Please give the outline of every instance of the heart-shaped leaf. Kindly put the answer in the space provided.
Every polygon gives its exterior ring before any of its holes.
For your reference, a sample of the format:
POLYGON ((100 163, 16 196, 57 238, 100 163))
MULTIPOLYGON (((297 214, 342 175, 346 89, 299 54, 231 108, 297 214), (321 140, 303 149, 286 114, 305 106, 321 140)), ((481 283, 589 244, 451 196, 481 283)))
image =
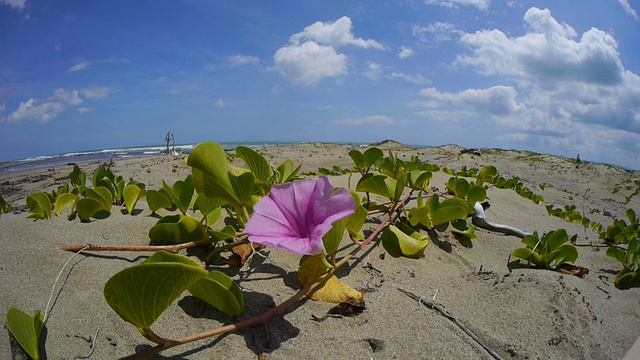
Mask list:
POLYGON ((298 165, 298 167, 294 167, 292 160, 287 159, 277 168, 278 176, 278 183, 281 184, 287 182, 293 181, 297 179, 297 174, 301 168, 302 164, 298 165))
POLYGON ((427 235, 422 234, 404 223, 399 223, 397 227, 393 225, 389 225, 384 231, 381 237, 382 244, 387 252, 394 257, 398 257, 419 258, 423 254, 425 249, 429 242, 429 239, 427 235))
POLYGON ((378 195, 388 199, 394 199, 396 191, 396 188, 398 184, 396 180, 388 176, 384 175, 376 175, 368 174, 361 178, 356 186, 357 191, 370 193, 378 195))
POLYGON ((187 215, 177 215, 166 216, 162 218, 150 229, 149 234, 150 242, 152 245, 169 244, 178 244, 193 241, 201 240, 207 238, 207 233, 205 227, 201 224, 199 220, 187 215))
POLYGON ((105 299, 111 308, 123 319, 140 329, 148 329, 155 321, 189 286, 193 282, 207 275, 207 271, 203 269, 200 263, 184 256, 163 251, 158 251, 142 263, 138 265, 124 269, 116 274, 107 281, 104 290, 105 299))
POLYGON ((75 209, 75 206, 78 199, 77 196, 70 193, 63 193, 65 194, 60 194, 57 198, 54 206, 55 208, 56 215, 59 216, 65 208, 70 207, 72 213, 75 209))
POLYGON ((82 222, 87 222, 91 220, 89 219, 99 212, 104 210, 104 203, 94 198, 85 198, 79 199, 76 203, 76 209, 78 216, 82 222))
POLYGON ((159 191, 153 190, 148 190, 146 194, 146 200, 150 210, 154 213, 158 210, 164 208, 169 210, 172 206, 173 202, 169 198, 159 191))
POLYGON ((52 212, 52 206, 50 198, 46 193, 41 192, 37 192, 28 196, 26 202, 31 214, 27 218, 46 219, 51 218, 52 212))
POLYGON ((242 292, 237 284, 227 275, 219 271, 214 270, 208 273, 207 276, 200 278, 189 285, 187 290, 194 296, 208 303, 226 314, 233 316, 238 316, 242 314, 244 310, 244 300, 242 292))
POLYGON ((132 214, 138 201, 143 193, 141 189, 136 185, 128 185, 124 187, 123 192, 124 201, 128 214, 132 214))
POLYGON ((11 308, 7 312, 6 316, 9 329, 20 345, 30 357, 35 360, 39 360, 40 356, 38 345, 38 341, 43 325, 43 318, 39 311, 35 311, 34 316, 32 317, 15 308, 11 308))
POLYGON ((258 183, 265 184, 270 183, 270 180, 273 174, 273 171, 267 160, 265 159, 263 155, 248 147, 244 146, 239 146, 235 148, 235 154, 242 159, 253 174, 258 183))
POLYGON ((218 198, 227 201, 231 206, 240 208, 241 202, 234 190, 229 175, 229 165, 227 160, 227 156, 223 148, 219 144, 211 142, 203 142, 195 147, 189 155, 187 159, 187 165, 192 167, 193 183, 195 188, 198 193, 210 198, 218 198))

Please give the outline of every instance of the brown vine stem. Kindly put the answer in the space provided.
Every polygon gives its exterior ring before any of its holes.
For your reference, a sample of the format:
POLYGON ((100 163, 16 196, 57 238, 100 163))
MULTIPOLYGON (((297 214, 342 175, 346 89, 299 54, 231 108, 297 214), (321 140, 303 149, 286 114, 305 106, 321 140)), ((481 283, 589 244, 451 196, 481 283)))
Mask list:
MULTIPOLYGON (((181 345, 215 336, 233 332, 249 327, 265 325, 272 318, 282 312, 302 298, 307 294, 321 288, 324 284, 335 272, 338 268, 346 263, 371 242, 384 228, 391 220, 391 216, 387 216, 369 236, 368 238, 352 251, 339 261, 323 275, 310 284, 304 287, 291 297, 276 307, 261 315, 232 324, 213 329, 209 331, 204 332, 173 340, 161 338, 149 329, 143 329, 143 335, 159 345, 143 352, 131 355, 120 360, 138 360, 146 358, 178 345, 181 345)), ((402 206, 409 200, 409 195, 396 204, 394 211, 402 206)))
MULTIPOLYGON (((93 245, 89 244, 79 245, 71 245, 59 247, 58 249, 76 253, 82 250, 85 252, 90 251, 129 251, 144 252, 148 251, 153 252, 162 250, 174 253, 187 248, 195 247, 210 244, 217 240, 213 238, 209 238, 190 242, 173 245, 143 245, 139 246, 133 245, 93 245)), ((237 233, 236 237, 244 236, 247 233, 243 231, 237 233)))

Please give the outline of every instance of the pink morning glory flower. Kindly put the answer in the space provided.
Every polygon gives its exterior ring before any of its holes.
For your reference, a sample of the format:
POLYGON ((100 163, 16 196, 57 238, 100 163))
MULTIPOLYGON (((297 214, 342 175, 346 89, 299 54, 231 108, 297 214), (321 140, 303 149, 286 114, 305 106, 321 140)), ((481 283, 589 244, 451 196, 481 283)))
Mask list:
POLYGON ((322 239, 330 230, 335 222, 353 214, 355 206, 354 200, 346 189, 342 188, 333 193, 333 186, 327 177, 323 176, 316 180, 304 180, 273 186, 269 195, 261 198, 254 207, 254 211, 247 223, 245 229, 251 242, 279 248, 298 254, 321 254, 324 250, 322 239))

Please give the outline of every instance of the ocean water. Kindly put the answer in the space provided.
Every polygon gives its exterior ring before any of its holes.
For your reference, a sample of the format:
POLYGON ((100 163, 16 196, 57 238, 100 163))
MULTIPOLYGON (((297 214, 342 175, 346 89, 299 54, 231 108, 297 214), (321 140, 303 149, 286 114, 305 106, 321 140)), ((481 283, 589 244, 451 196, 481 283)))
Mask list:
MULTIPOLYGON (((97 161, 106 162, 110 160, 159 156, 166 149, 166 145, 160 146, 145 146, 125 148, 104 149, 91 151, 73 152, 61 154, 39 156, 0 164, 0 174, 5 174, 30 170, 66 166, 71 163, 76 163, 78 164, 97 161)), ((260 147, 277 145, 275 143, 220 143, 225 150, 231 150, 238 146, 243 145, 251 147, 260 147)), ((174 146, 176 151, 185 153, 189 153, 197 144, 183 144, 174 146)))

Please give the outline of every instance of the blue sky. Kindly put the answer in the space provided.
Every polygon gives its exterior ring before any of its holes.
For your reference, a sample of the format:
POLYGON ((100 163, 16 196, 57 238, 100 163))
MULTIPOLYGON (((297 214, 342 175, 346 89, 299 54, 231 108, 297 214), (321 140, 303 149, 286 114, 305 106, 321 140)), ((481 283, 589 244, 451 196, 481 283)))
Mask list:
POLYGON ((65 152, 131 146, 161 144, 167 131, 173 131, 178 143, 248 141, 298 141, 369 142, 392 139, 409 144, 434 146, 453 143, 466 147, 495 147, 555 154, 640 168, 640 0, 577 0, 555 1, 494 0, 322 1, 72 1, 0 0, 0 161, 65 152))

